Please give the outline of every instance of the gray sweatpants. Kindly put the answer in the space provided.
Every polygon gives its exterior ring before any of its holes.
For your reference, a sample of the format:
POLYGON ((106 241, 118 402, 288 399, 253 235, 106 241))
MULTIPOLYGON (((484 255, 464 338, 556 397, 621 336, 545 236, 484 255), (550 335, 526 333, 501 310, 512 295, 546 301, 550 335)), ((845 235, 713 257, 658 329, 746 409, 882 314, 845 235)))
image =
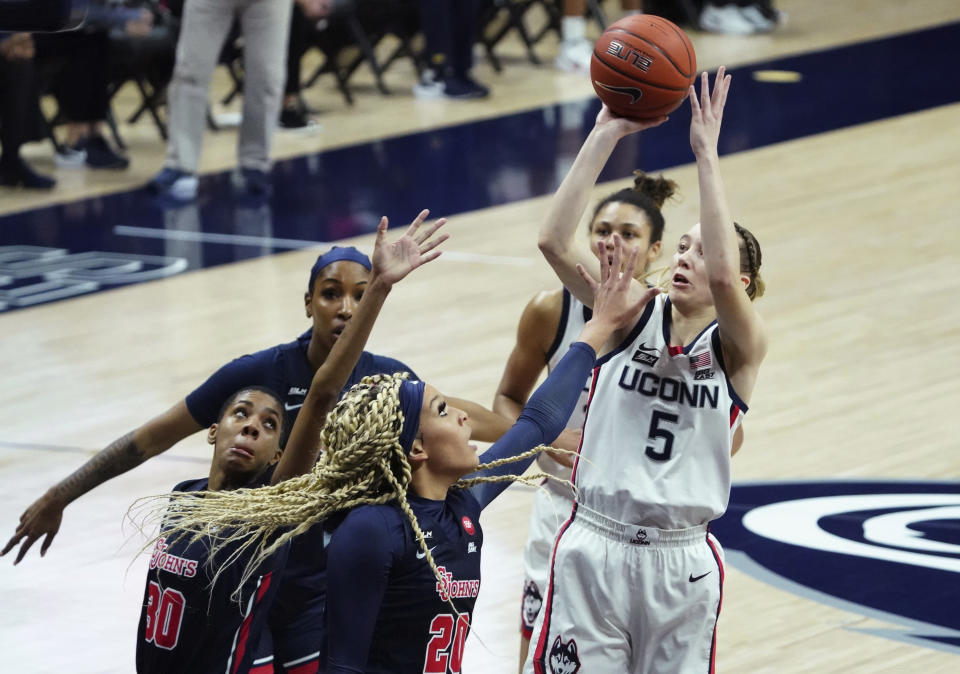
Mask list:
POLYGON ((165 166, 189 172, 197 172, 205 127, 209 88, 219 55, 236 15, 240 17, 244 56, 244 83, 242 117, 238 140, 238 159, 241 167, 267 171, 270 167, 270 144, 277 124, 285 82, 285 68, 292 7, 292 0, 186 0, 177 51, 174 75, 168 90, 169 137, 165 166))

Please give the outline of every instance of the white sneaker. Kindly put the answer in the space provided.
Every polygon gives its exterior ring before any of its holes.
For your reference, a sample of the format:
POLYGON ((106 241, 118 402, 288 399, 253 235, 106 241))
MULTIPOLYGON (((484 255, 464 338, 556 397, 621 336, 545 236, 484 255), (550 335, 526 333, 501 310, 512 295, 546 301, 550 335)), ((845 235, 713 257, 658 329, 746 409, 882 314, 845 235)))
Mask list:
POLYGON ((64 145, 61 151, 54 154, 54 162, 57 167, 64 168, 81 168, 86 166, 87 153, 85 149, 77 149, 64 145))
POLYGON ((749 35, 758 32, 757 28, 741 14, 740 8, 735 5, 727 5, 719 7, 707 3, 700 14, 699 21, 701 29, 710 32, 731 35, 749 35))
POLYGON ((416 98, 421 99, 438 99, 444 97, 445 89, 443 80, 438 78, 437 74, 432 68, 428 68, 423 71, 418 82, 413 86, 413 93, 416 98))
POLYGON ((775 19, 767 17, 755 4, 743 7, 738 7, 739 11, 742 17, 754 27, 756 32, 761 33, 767 33, 772 31, 784 22, 780 12, 776 9, 775 19))
POLYGON ((567 72, 573 72, 588 73, 590 69, 591 58, 593 53, 593 46, 591 42, 585 39, 574 41, 565 41, 561 42, 556 60, 556 66, 559 70, 567 72))

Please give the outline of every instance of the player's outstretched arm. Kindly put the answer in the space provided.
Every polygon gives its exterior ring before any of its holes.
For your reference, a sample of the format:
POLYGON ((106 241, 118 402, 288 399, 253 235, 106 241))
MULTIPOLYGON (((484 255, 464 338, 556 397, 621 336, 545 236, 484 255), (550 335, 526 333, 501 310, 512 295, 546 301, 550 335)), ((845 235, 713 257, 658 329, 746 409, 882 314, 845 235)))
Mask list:
MULTIPOLYGON (((647 302, 660 292, 655 288, 647 290, 640 300, 631 299, 631 284, 639 256, 639 248, 632 248, 624 264, 622 240, 614 234, 614 254, 608 259, 605 255, 601 260, 600 282, 596 281, 579 265, 578 272, 594 298, 594 312, 575 342, 530 399, 517 422, 505 436, 479 458, 482 465, 518 455, 554 438, 561 430, 573 411, 582 389, 582 385, 594 364, 597 352, 616 331, 635 321, 647 302)), ((481 506, 485 507, 507 487, 509 482, 480 482, 469 488, 481 506)), ((471 476, 477 478, 499 477, 514 472, 522 472, 532 461, 532 457, 520 462, 493 466, 471 476)))
POLYGON ((694 86, 690 87, 691 120, 690 141, 697 163, 700 198, 700 219, 704 260, 711 292, 716 309, 720 332, 733 383, 741 397, 748 401, 754 383, 757 369, 766 352, 766 337, 760 318, 744 289, 741 274, 739 243, 729 208, 719 166, 718 139, 731 79, 722 65, 718 70, 712 94, 710 90, 708 73, 704 72, 701 77, 701 95, 699 101, 694 86))
POLYGON ((441 251, 434 249, 448 238, 447 234, 433 235, 447 222, 442 218, 420 231, 430 211, 423 209, 400 238, 391 243, 386 240, 388 221, 384 216, 379 224, 372 260, 372 275, 356 311, 324 362, 315 373, 302 408, 293 427, 283 455, 272 478, 272 484, 309 472, 315 464, 320 451, 320 436, 328 413, 336 402, 363 350, 381 308, 392 287, 415 269, 439 257, 441 251))
POLYGON ((546 218, 540 230, 538 245, 541 251, 564 285, 584 304, 591 306, 593 299, 589 286, 585 284, 575 266, 579 263, 596 279, 599 275, 599 267, 595 259, 580 247, 575 245, 576 231, 586 209, 594 186, 602 170, 620 139, 633 133, 657 126, 665 121, 666 117, 648 121, 638 121, 615 117, 604 104, 597 118, 596 123, 581 148, 572 166, 551 201, 546 218))
POLYGON ((43 557, 59 531, 64 509, 73 501, 103 483, 136 467, 148 459, 165 451, 184 438, 202 429, 189 412, 185 400, 181 400, 167 411, 112 442, 70 475, 52 487, 23 513, 15 533, 0 552, 1 557, 20 544, 14 564, 19 563, 35 542, 44 536, 40 552, 43 557))

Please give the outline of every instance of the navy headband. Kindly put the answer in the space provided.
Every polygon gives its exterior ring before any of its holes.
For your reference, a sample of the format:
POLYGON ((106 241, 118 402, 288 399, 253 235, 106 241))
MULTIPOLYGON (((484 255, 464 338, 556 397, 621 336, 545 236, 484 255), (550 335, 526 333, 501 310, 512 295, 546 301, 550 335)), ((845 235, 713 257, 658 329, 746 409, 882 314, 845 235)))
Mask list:
POLYGON ((312 293, 315 279, 321 270, 332 263, 345 260, 359 263, 369 271, 372 267, 369 257, 354 247, 345 247, 335 246, 319 257, 318 257, 311 270, 308 288, 308 292, 312 293))
POLYGON ((403 424, 399 440, 405 454, 409 455, 413 442, 418 430, 425 386, 422 381, 411 381, 405 380, 400 385, 399 394, 400 410, 403 417, 403 424))

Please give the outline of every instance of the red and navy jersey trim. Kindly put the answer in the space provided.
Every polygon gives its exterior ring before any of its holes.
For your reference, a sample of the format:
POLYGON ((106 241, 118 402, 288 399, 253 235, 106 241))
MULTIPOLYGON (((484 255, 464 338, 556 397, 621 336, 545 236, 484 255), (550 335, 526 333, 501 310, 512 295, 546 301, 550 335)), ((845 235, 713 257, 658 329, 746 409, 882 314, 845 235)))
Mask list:
POLYGON ((549 363, 550 360, 561 346, 563 337, 565 333, 569 317, 572 299, 571 294, 564 286, 562 289, 562 309, 559 324, 553 341, 546 353, 545 362, 549 363))
MULTIPOLYGON (((717 362, 724 375, 726 381, 728 393, 734 404, 745 414, 748 410, 748 406, 737 393, 734 389, 728 373, 724 358, 722 343, 720 336, 719 328, 712 334, 711 341, 713 350, 716 355, 717 362)), ((731 427, 735 417, 731 411, 731 427)))
POLYGON ((235 637, 235 647, 228 660, 228 673, 233 674, 237 673, 247 651, 249 644, 251 625, 254 615, 259 607, 263 598, 269 590, 272 580, 272 572, 268 572, 258 580, 256 592, 251 596, 247 613, 235 637))
POLYGON ((662 318, 662 336, 671 356, 683 354, 688 354, 710 328, 718 323, 715 319, 705 327, 689 344, 682 346, 670 346, 670 330, 672 311, 672 304, 668 295, 664 302, 664 308, 662 318))
POLYGON ((710 651, 709 668, 709 674, 714 674, 716 670, 715 664, 716 652, 716 638, 717 626, 722 605, 724 574, 724 569, 721 557, 712 541, 708 530, 706 537, 706 542, 710 549, 718 568, 719 578, 719 595, 716 613, 716 617, 713 631, 710 651))
POLYGON ((625 339, 613 350, 597 360, 596 365, 599 366, 609 361, 609 360, 623 351, 636 340, 640 333, 646 326, 653 312, 654 304, 658 301, 654 298, 648 302, 636 324, 625 339))
POLYGON ((598 364, 593 368, 590 389, 585 406, 584 417, 579 444, 578 444, 571 475, 571 482, 576 483, 576 478, 588 421, 592 402, 593 401, 601 366, 598 364))

